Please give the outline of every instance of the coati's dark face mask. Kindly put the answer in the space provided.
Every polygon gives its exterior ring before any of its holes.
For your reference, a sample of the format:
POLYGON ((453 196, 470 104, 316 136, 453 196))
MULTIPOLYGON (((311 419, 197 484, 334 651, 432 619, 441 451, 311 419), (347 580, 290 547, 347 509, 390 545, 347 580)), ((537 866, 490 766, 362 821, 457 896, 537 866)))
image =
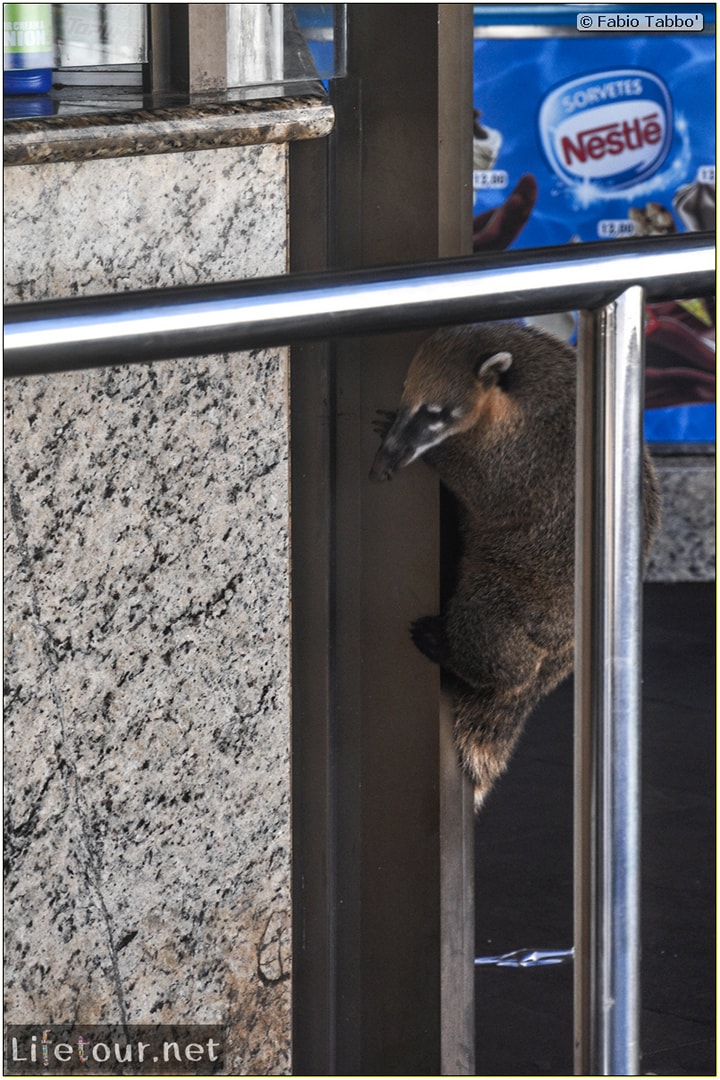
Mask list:
POLYGON ((388 421, 378 421, 375 426, 379 434, 383 434, 382 428, 383 422, 389 425, 380 448, 375 457, 369 477, 375 481, 390 480, 397 470, 406 466, 453 433, 463 409, 431 405, 421 405, 414 410, 402 405, 391 423, 392 414, 388 414, 388 421))
POLYGON ((474 426, 487 403, 488 394, 498 391, 499 378, 512 364, 512 355, 507 352, 496 353, 477 362, 469 378, 462 380, 448 380, 445 399, 439 400, 439 387, 427 383, 422 370, 424 358, 421 351, 411 365, 398 413, 381 413, 374 426, 383 441, 374 459, 369 478, 377 482, 391 479, 397 470, 408 465, 448 438, 463 432, 474 426), (430 400, 421 400, 426 395, 430 400))

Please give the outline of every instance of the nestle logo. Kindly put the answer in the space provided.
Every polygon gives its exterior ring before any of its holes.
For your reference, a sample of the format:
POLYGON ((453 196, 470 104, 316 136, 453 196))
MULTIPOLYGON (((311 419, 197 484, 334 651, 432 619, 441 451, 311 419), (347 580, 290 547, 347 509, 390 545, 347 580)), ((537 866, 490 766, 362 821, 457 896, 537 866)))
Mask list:
POLYGON ((667 156, 672 139, 672 109, 668 92, 659 78, 651 73, 632 69, 624 69, 591 74, 562 84, 551 91, 542 103, 538 120, 542 145, 551 168, 566 182, 596 185, 601 188, 626 188, 643 180, 658 170, 667 156))
POLYGON ((625 151, 642 149, 646 145, 654 145, 660 142, 663 136, 663 128, 658 121, 660 113, 654 112, 650 115, 619 123, 615 122, 577 132, 577 141, 573 142, 572 137, 564 136, 561 140, 561 153, 566 164, 571 166, 573 159, 583 163, 589 159, 600 160, 607 154, 617 156, 625 151))

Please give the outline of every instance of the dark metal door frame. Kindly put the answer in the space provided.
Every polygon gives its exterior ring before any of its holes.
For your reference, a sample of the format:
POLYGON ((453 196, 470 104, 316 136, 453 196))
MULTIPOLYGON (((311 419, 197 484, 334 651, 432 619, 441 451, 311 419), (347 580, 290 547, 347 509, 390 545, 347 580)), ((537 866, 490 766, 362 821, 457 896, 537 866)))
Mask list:
MULTIPOLYGON (((442 708, 438 673, 413 647, 407 630, 412 619, 439 609, 439 485, 430 470, 413 470, 388 489, 369 484, 368 471, 377 440, 370 425, 376 409, 396 404, 409 359, 423 334, 406 333, 295 347, 292 356, 292 483, 295 884, 294 1072, 304 1074, 465 1074, 474 1072, 473 945, 473 827, 468 788, 457 769, 447 713, 442 708)), ((466 254, 471 251, 472 9, 470 5, 354 5, 349 8, 348 76, 334 87, 336 126, 328 144, 298 143, 291 146, 291 269, 297 271, 356 268, 466 254)))

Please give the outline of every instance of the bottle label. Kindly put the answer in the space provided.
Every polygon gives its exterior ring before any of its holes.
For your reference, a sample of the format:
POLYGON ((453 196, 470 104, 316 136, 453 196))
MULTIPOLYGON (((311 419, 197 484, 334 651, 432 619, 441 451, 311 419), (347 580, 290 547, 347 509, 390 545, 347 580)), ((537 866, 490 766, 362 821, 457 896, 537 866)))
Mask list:
POLYGON ((4 4, 4 70, 22 70, 53 67, 54 47, 52 25, 52 4, 4 4))

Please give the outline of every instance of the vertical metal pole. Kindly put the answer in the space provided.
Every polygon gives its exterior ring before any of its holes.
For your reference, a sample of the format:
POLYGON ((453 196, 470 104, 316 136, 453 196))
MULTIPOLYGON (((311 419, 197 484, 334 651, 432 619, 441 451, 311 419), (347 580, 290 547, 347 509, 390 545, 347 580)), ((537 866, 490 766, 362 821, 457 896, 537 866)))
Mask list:
MULTIPOLYGON (((457 752, 452 735, 454 711, 447 695, 442 697, 439 720, 440 749, 439 816, 440 868, 440 1072, 445 1076, 475 1075, 475 914, 474 893, 475 829, 472 786, 458 768, 457 752)), ((438 108, 442 150, 438 156, 438 253, 439 257, 472 253, 472 142, 466 121, 472 114, 473 63, 473 10, 470 4, 442 4, 438 6, 438 108)), ((449 542, 451 562, 457 561, 457 533, 449 538, 448 506, 441 500, 441 551, 444 564, 448 557, 445 547, 449 542)))
POLYGON ((579 338, 578 430, 578 492, 576 582, 577 652, 576 656, 575 957, 575 1073, 581 1075, 637 1075, 639 1070, 639 992, 640 714, 642 523, 643 290, 634 286, 602 310, 582 313, 579 338))

